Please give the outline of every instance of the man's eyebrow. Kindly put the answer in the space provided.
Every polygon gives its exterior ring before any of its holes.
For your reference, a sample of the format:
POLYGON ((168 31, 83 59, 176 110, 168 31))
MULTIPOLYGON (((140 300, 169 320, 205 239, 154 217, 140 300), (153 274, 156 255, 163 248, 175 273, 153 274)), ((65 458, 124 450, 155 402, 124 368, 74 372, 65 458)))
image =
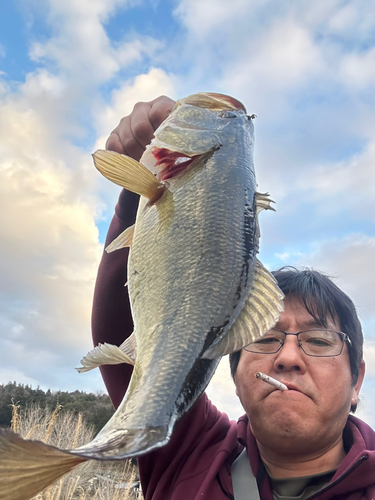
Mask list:
POLYGON ((311 320, 307 320, 303 322, 303 325, 308 328, 320 327, 324 326, 324 322, 321 320, 320 322, 318 321, 313 318, 309 319, 311 320))
MULTIPOLYGON (((321 328, 325 328, 323 321, 319 322, 313 318, 312 318, 305 321, 301 321, 300 323, 302 331, 303 331, 306 329, 313 329, 318 327, 321 328)), ((280 328, 279 324, 278 322, 275 326, 275 328, 280 328)))

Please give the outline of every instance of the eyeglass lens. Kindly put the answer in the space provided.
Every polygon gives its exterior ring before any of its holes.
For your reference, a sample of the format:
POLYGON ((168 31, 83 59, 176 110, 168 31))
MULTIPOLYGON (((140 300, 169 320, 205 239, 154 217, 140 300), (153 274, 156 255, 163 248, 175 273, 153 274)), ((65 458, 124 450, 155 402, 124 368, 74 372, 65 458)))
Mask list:
MULTIPOLYGON (((332 356, 339 355, 342 351, 344 339, 341 333, 330 330, 309 330, 300 332, 297 334, 287 334, 290 335, 296 335, 300 346, 305 353, 312 356, 332 356)), ((246 346, 245 349, 251 352, 264 353, 276 353, 284 343, 286 337, 285 333, 276 329, 272 329, 263 337, 257 341, 246 346)))

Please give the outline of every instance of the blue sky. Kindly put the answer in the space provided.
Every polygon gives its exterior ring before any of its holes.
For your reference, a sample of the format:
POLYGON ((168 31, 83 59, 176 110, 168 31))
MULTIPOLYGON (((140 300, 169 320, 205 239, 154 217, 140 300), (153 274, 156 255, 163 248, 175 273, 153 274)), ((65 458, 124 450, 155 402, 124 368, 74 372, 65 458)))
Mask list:
MULTIPOLYGON (((365 357, 369 366, 360 415, 374 426, 375 405, 372 396, 375 379, 375 273, 373 269, 375 254, 375 161, 375 6, 373 0, 316 0, 307 4, 293 0, 233 0, 229 9, 225 0, 177 0, 173 1, 133 0, 19 0, 4 3, 0 20, 0 204, 0 382, 17 381, 55 390, 103 390, 99 373, 78 375, 73 368, 90 347, 90 315, 93 287, 106 231, 119 191, 93 169, 90 153, 101 146, 122 116, 130 113, 137 100, 148 101, 162 94, 175 98, 206 90, 233 95, 244 103, 250 113, 257 113, 255 160, 259 191, 268 191, 276 202, 277 213, 261 213, 260 221, 262 233, 260 259, 271 269, 287 264, 314 267, 332 275, 357 304, 366 337, 365 357)), ((240 412, 224 360, 208 391, 217 404, 235 418, 240 412)))

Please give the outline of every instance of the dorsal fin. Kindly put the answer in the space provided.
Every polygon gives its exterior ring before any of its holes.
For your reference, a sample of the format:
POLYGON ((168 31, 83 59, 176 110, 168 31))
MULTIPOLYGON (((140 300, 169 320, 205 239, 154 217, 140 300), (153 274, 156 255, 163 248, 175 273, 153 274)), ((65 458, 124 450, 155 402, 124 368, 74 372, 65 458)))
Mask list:
POLYGON ((203 108, 209 109, 210 111, 233 110, 243 110, 246 114, 246 108, 241 102, 234 98, 230 96, 218 93, 204 92, 200 93, 194 94, 184 98, 177 101, 174 109, 182 104, 188 104, 203 108))

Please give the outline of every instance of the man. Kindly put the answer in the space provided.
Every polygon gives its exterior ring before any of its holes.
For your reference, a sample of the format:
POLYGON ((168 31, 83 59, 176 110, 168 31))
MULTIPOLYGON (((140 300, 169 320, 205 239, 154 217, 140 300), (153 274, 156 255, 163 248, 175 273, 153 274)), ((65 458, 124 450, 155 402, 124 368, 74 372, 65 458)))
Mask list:
MULTIPOLYGON (((285 269, 274 273, 280 287, 286 295, 285 310, 276 326, 261 340, 232 355, 230 360, 237 393, 246 412, 237 422, 231 422, 211 404, 206 395, 202 395, 191 409, 176 426, 168 445, 139 458, 139 470, 145 500, 217 500, 238 498, 233 496, 232 464, 245 447, 250 467, 243 475, 256 477, 256 488, 262 500, 315 498, 320 499, 345 498, 354 500, 375 498, 375 433, 364 423, 349 414, 350 410, 355 410, 365 370, 362 355, 363 336, 352 301, 326 277, 314 271, 285 269), (279 390, 254 377, 259 370, 288 386, 287 392, 279 390)), ((99 270, 94 300, 93 319, 93 337, 95 343, 106 342, 118 345, 133 331, 126 286, 126 272, 127 248, 110 254, 104 254, 99 270)), ((155 130, 171 111, 174 102, 165 96, 148 103, 138 103, 131 114, 122 120, 107 141, 107 148, 139 159, 155 130)), ((124 190, 120 196, 107 238, 107 244, 134 222, 138 197, 124 190)), ((117 407, 122 399, 131 376, 131 367, 127 365, 102 366, 102 374, 113 403, 117 407)), ((254 488, 247 498, 256 498, 254 488)))

